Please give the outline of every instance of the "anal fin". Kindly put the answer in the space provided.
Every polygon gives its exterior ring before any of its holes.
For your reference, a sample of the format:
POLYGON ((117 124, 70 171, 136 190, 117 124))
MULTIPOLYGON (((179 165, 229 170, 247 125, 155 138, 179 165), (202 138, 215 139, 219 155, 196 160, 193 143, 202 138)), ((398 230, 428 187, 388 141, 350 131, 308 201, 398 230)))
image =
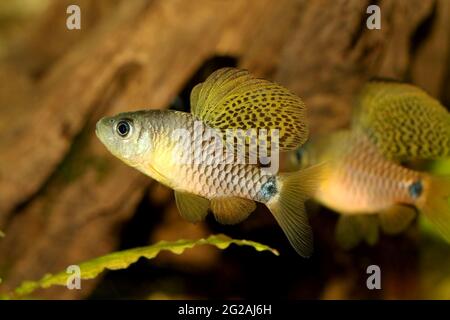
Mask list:
POLYGON ((414 218, 416 214, 416 210, 412 207, 407 206, 403 205, 395 205, 379 213, 379 223, 383 231, 387 234, 395 234, 399 233, 403 231, 410 225, 414 218))
POLYGON ((250 213, 254 211, 256 207, 255 201, 237 197, 219 197, 211 199, 211 209, 216 219, 219 223, 226 224, 235 224, 240 222, 244 220, 248 217, 250 213))
POLYGON ((349 250, 357 246, 361 241, 365 240, 370 245, 374 245, 378 240, 378 225, 376 215, 341 215, 337 223, 335 233, 338 244, 345 250, 349 250))
POLYGON ((338 221, 336 225, 335 234, 336 239, 340 247, 346 250, 351 249, 355 247, 360 243, 363 238, 362 231, 357 221, 354 216, 340 215, 338 221))
POLYGON ((209 204, 209 200, 200 196, 191 193, 179 191, 175 191, 175 198, 177 206, 181 216, 188 221, 195 223, 203 220, 206 216, 208 212, 209 204))
POLYGON ((358 220, 361 227, 363 231, 365 242, 371 246, 375 245, 378 241, 379 237, 379 225, 378 220, 376 215, 372 214, 365 214, 367 215, 362 215, 358 216, 358 220))

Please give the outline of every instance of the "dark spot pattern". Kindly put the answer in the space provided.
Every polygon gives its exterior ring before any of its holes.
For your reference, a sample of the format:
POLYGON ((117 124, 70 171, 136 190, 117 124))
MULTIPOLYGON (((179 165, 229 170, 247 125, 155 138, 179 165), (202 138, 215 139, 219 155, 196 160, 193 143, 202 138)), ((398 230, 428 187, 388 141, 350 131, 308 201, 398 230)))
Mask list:
MULTIPOLYGON (((306 118, 306 109, 301 99, 282 86, 268 81, 254 78, 246 71, 228 68, 219 70, 214 73, 203 83, 199 93, 198 104, 193 110, 197 110, 197 116, 209 126, 224 131, 228 129, 240 129, 244 130, 255 129, 267 129, 267 134, 262 140, 270 142, 271 128, 278 130, 280 151, 292 150, 305 142, 308 136, 308 128, 306 118)), ((267 146, 269 155, 271 147, 270 143, 267 146)))
POLYGON ((367 85, 362 92, 357 103, 357 108, 359 115, 356 125, 364 129, 369 138, 387 158, 404 160, 413 159, 434 159, 450 156, 450 114, 439 102, 420 89, 411 85, 400 83, 389 83, 376 81, 367 85))

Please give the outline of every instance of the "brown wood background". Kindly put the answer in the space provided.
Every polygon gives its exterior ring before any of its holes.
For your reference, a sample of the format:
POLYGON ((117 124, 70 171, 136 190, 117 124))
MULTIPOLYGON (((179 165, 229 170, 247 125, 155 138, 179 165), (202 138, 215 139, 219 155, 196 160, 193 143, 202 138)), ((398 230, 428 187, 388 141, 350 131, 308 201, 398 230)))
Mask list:
MULTIPOLYGON (((0 16, 0 149, 0 228, 8 235, 0 241, 0 291, 9 290, 24 280, 37 279, 47 272, 60 271, 68 265, 110 252, 120 247, 123 226, 134 219, 144 198, 161 212, 156 226, 148 236, 148 243, 161 239, 204 236, 212 232, 209 223, 191 226, 178 217, 169 191, 112 157, 98 141, 93 130, 95 123, 102 115, 143 108, 167 108, 201 67, 214 57, 223 56, 235 59, 239 67, 246 68, 256 75, 277 81, 302 97, 309 109, 313 134, 346 126, 350 116, 352 98, 366 80, 375 76, 396 78, 417 84, 450 106, 449 58, 450 0, 385 0, 375 1, 353 0, 278 0, 221 1, 217 0, 135 0, 131 1, 117 0, 53 0, 38 14, 11 22, 6 14, 0 16), (70 3, 81 6, 82 30, 70 31, 65 28, 66 8, 70 3), (382 30, 368 30, 365 26, 367 6, 374 3, 382 8, 382 30)), ((333 263, 341 268, 338 276, 324 269, 320 283, 309 295, 306 289, 285 295, 290 297, 355 298, 374 295, 351 287, 354 261, 366 261, 365 255, 333 254, 328 258, 317 258, 323 263, 333 263)), ((200 248, 178 257, 164 255, 154 263, 160 267, 186 264, 200 273, 205 270, 222 273, 218 265, 226 263, 214 249, 200 248)), ((422 297, 415 273, 417 266, 408 264, 392 267, 391 277, 381 296, 387 298, 422 297)), ((54 289, 38 292, 39 297, 62 298, 88 297, 99 281, 84 282, 82 291, 54 289)), ((265 212, 245 224, 236 237, 250 238, 246 230, 258 224, 269 225, 268 231, 277 227, 265 212)), ((333 252, 337 249, 329 242, 319 243, 332 228, 314 218, 318 247, 333 252)), ((288 248, 280 234, 276 233, 280 243, 288 248)), ((409 240, 399 239, 397 248, 409 240)), ((219 225, 212 231, 223 232, 219 225)), ((306 280, 305 288, 314 286, 306 280)))

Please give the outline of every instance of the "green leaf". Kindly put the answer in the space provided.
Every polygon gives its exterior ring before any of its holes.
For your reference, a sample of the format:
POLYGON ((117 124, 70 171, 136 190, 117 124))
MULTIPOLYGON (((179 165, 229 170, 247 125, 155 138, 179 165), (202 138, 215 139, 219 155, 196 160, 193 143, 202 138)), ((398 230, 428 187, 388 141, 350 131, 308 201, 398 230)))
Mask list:
MULTIPOLYGON (((191 240, 178 240, 173 242, 161 241, 151 246, 141 247, 116 252, 99 257, 79 264, 81 272, 81 279, 85 280, 94 278, 106 269, 113 270, 125 269, 142 258, 151 259, 155 257, 162 251, 170 251, 176 254, 182 254, 184 250, 192 248, 195 246, 207 244, 215 246, 220 249, 225 249, 231 244, 235 244, 241 246, 248 246, 252 247, 258 251, 268 251, 278 256, 278 251, 267 246, 259 243, 247 240, 236 240, 222 234, 209 236, 207 239, 191 240)), ((48 274, 38 281, 27 281, 22 283, 11 295, 3 298, 18 298, 27 296, 37 289, 42 288, 47 288, 54 285, 66 285, 67 280, 70 275, 65 270, 54 275, 48 274)))

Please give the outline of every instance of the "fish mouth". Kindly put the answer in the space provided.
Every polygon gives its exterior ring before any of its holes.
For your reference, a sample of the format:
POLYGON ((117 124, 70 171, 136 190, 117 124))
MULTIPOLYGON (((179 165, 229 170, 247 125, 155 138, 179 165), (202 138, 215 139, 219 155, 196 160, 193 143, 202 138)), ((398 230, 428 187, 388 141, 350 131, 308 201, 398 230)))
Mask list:
POLYGON ((97 121, 95 129, 95 133, 99 140, 104 143, 107 136, 110 131, 108 124, 109 122, 107 117, 104 117, 97 121))
POLYGON ((95 131, 96 136, 99 137, 99 120, 96 124, 95 131))
POLYGON ((96 136, 101 140, 101 134, 100 136, 101 131, 100 127, 101 125, 101 121, 102 123, 103 118, 99 120, 98 120, 96 124, 95 131, 96 136))

